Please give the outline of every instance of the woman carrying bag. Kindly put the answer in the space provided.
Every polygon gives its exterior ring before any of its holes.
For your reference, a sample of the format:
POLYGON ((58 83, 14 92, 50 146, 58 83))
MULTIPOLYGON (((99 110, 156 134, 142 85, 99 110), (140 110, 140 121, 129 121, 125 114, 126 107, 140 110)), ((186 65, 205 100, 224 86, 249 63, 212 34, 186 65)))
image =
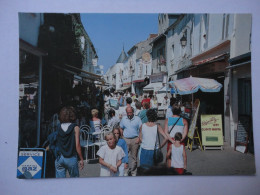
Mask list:
POLYGON ((140 129, 139 136, 139 137, 141 141, 141 146, 140 161, 140 165, 143 169, 147 169, 151 167, 155 164, 154 159, 154 153, 155 149, 161 148, 167 141, 167 137, 160 125, 158 125, 155 123, 157 120, 157 114, 155 110, 153 109, 149 109, 146 114, 149 121, 143 124, 142 125, 140 129), (158 144, 159 140, 158 141, 159 133, 164 137, 164 139, 162 145, 158 144))

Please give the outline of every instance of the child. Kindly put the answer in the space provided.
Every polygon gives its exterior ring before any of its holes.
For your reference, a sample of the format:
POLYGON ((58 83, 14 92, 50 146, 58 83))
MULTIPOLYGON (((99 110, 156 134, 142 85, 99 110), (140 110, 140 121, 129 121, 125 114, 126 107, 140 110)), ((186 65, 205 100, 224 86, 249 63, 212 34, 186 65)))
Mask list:
POLYGON ((101 176, 117 176, 119 175, 118 168, 121 164, 122 163, 121 160, 125 155, 125 154, 121 147, 117 146, 116 145, 116 139, 115 135, 111 132, 110 132, 105 135, 106 142, 107 140, 107 145, 102 146, 98 151, 97 154, 99 157, 99 162, 101 165, 100 177, 101 176))
POLYGON ((182 134, 179 132, 177 132, 174 137, 175 141, 174 142, 170 147, 167 153, 167 157, 168 159, 171 155, 171 167, 173 167, 178 174, 181 175, 184 173, 184 169, 188 168, 187 167, 187 158, 186 154, 185 147, 180 143, 182 138, 182 134))
POLYGON ((127 145, 124 139, 120 138, 121 136, 120 129, 118 128, 114 128, 112 132, 113 132, 116 138, 117 142, 117 146, 120 146, 123 150, 125 154, 125 156, 122 160, 122 163, 119 168, 119 176, 127 176, 127 171, 126 173, 128 166, 128 150, 127 145))

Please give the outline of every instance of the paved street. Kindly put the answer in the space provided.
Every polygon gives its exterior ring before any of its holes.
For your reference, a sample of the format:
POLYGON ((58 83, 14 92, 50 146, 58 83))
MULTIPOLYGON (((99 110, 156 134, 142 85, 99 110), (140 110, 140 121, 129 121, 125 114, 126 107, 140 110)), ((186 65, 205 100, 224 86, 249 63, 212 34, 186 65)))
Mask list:
MULTIPOLYGON (((211 150, 201 151, 200 149, 196 149, 191 152, 186 149, 187 155, 187 170, 194 175, 247 175, 255 173, 255 167, 254 156, 250 154, 244 154, 236 151, 225 143, 224 144, 224 150, 211 150)), ((84 168, 80 173, 80 177, 98 177, 100 173, 100 166, 97 160, 84 165, 86 166, 84 168)), ((166 145, 163 149, 164 157, 166 153, 166 145)), ((163 120, 158 121, 164 128, 163 120)))

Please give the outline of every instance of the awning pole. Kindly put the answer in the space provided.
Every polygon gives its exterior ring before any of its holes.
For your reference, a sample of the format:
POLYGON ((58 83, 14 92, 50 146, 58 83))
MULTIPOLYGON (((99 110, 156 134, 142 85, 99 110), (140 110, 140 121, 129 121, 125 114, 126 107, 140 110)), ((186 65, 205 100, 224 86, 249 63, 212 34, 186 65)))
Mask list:
POLYGON ((192 94, 192 113, 193 111, 193 92, 192 94))

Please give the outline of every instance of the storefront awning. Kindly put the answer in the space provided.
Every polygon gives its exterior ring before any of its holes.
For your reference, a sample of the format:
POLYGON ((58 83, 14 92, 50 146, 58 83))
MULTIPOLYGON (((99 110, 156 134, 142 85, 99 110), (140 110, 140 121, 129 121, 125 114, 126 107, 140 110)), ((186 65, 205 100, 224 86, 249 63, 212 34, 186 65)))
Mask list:
POLYGON ((162 82, 159 82, 155 83, 151 83, 144 87, 143 90, 144 91, 156 91, 156 92, 163 87, 163 86, 162 82))
POLYGON ((212 62, 216 60, 220 60, 225 58, 225 55, 228 53, 223 53, 221 54, 216 56, 210 57, 206 59, 201 60, 194 63, 192 64, 196 66, 198 65, 202 65, 203 64, 212 62))

